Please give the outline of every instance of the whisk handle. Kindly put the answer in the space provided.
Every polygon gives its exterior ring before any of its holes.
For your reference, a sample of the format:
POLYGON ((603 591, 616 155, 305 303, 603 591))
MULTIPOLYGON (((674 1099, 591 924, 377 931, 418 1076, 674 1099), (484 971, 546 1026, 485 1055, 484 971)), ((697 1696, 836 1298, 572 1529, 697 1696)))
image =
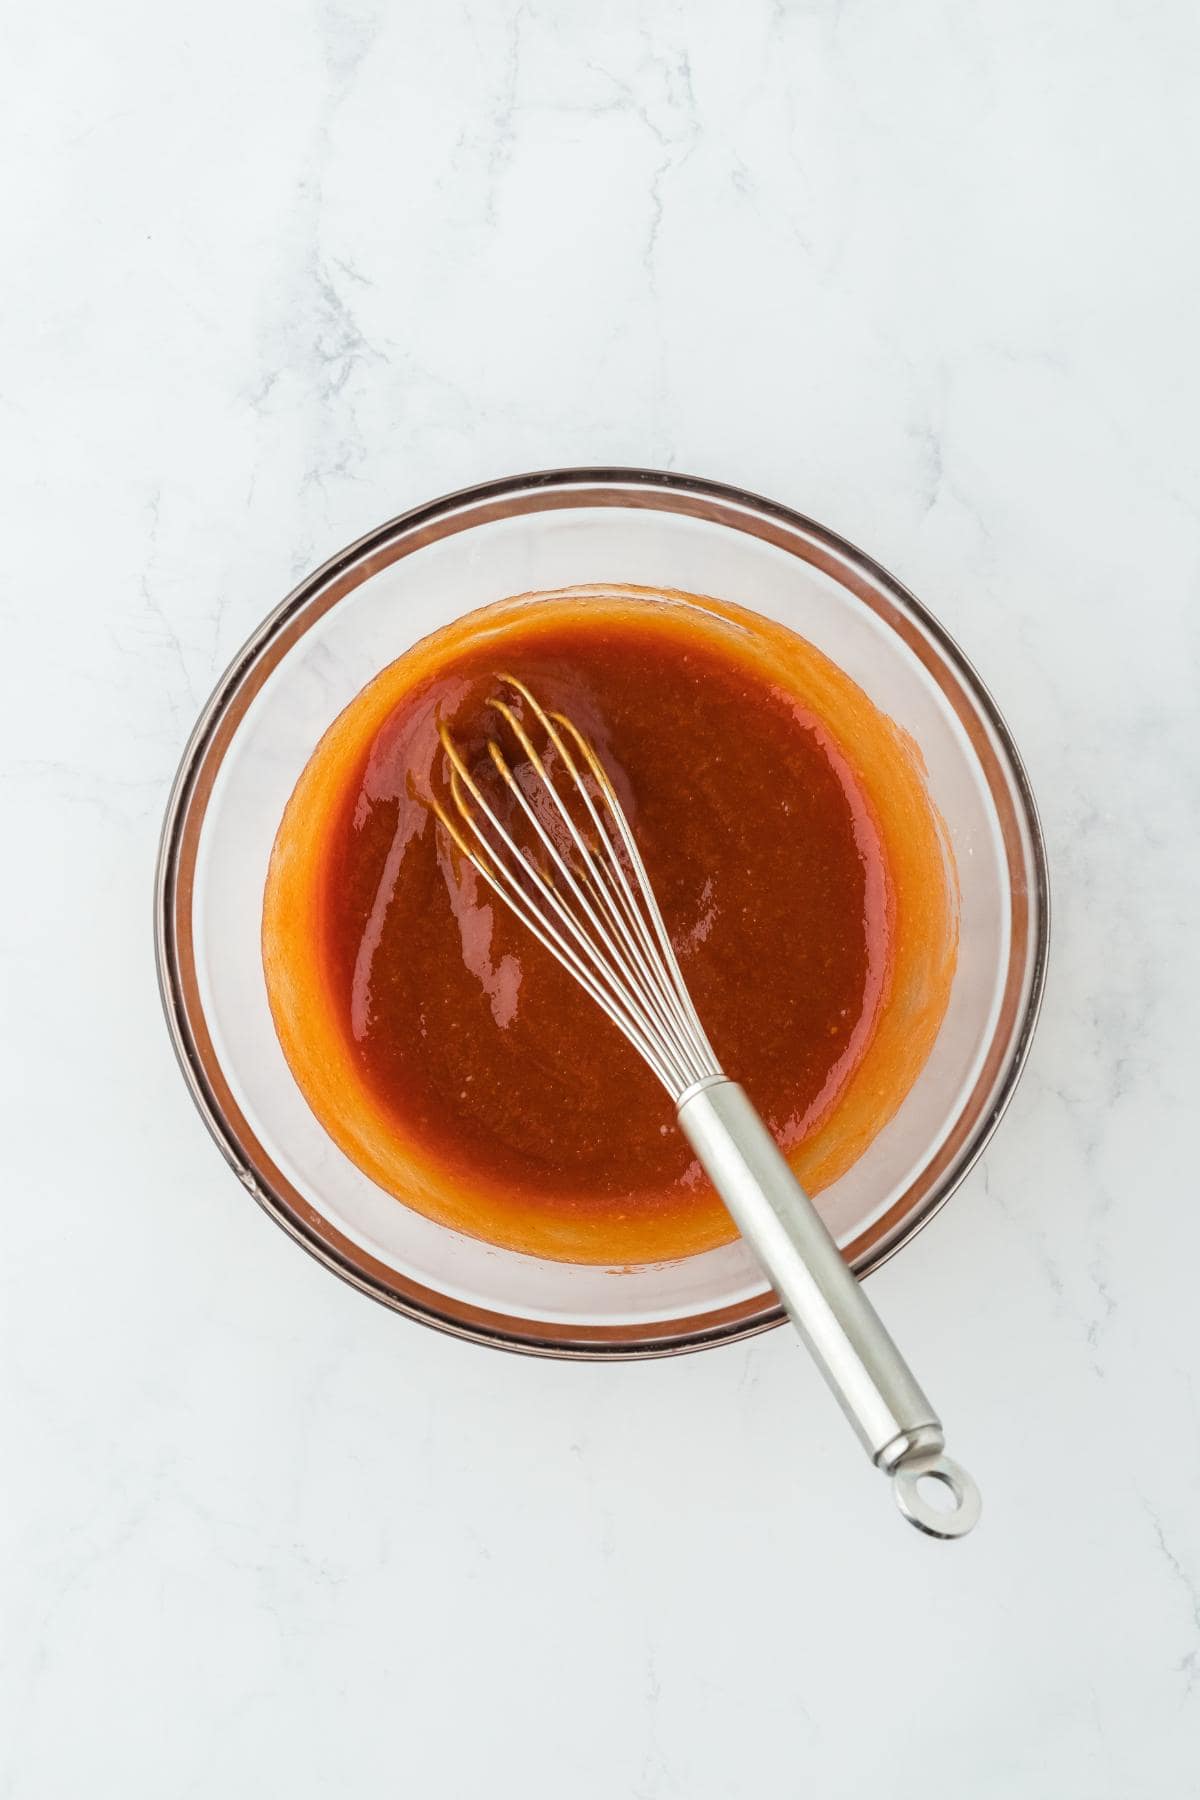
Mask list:
POLYGON ((910 1521, 930 1535, 957 1538, 971 1529, 979 1515, 979 1493, 969 1475, 942 1454, 945 1439, 939 1419, 747 1095, 735 1082, 719 1078, 690 1089, 678 1106, 679 1123, 739 1229, 776 1289, 791 1319, 876 1465, 894 1478, 897 1502, 910 1521), (931 1476, 951 1492, 954 1508, 943 1511, 931 1505, 917 1487, 921 1476, 931 1476))

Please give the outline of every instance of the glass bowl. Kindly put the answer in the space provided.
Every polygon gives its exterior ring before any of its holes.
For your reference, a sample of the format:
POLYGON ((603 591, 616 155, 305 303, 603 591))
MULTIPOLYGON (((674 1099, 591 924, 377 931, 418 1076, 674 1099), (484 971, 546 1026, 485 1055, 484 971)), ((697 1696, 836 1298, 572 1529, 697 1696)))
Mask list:
POLYGON ((948 1010, 930 1059, 899 1111, 856 1164, 818 1199, 819 1208, 857 1274, 871 1272, 931 1218, 976 1161, 1010 1099, 1030 1044, 1046 972, 1048 897, 1044 847, 1027 778, 1000 713, 965 658, 928 612, 875 562, 825 529, 779 505, 706 480, 637 470, 580 469, 519 476, 444 497, 382 526, 317 569, 273 612, 234 660, 196 724, 168 804, 157 874, 157 959, 164 1009, 183 1073, 204 1120, 243 1185, 298 1242, 352 1284, 408 1316, 490 1345, 564 1357, 642 1357, 713 1346, 781 1323, 781 1307, 741 1243, 671 1263, 618 1270, 546 1262, 490 1246, 437 1225, 374 1186, 324 1134, 293 1080, 274 1034, 259 956, 260 914, 268 857, 287 798, 321 733, 365 682, 416 640, 467 611, 515 593, 603 582, 681 589, 734 601, 786 624, 830 655, 918 745, 954 848, 961 891, 959 960, 948 1010))

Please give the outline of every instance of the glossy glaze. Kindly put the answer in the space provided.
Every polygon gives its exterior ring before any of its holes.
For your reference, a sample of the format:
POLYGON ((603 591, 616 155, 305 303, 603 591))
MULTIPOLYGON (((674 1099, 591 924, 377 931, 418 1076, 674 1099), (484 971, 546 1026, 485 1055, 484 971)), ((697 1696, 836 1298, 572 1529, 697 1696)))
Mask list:
POLYGON ((870 1049, 894 988, 899 904, 882 812, 846 750, 795 680, 801 665, 768 657, 729 611, 593 597, 479 615, 492 627, 444 634, 380 676, 324 740, 297 792, 304 795, 302 880, 288 877, 296 856, 285 818, 269 883, 263 947, 277 1023, 298 1080, 341 1143, 379 1179, 380 1167, 354 1135, 352 1115, 369 1116, 372 1143, 395 1152, 385 1185, 451 1224, 535 1254, 620 1263, 686 1253, 729 1238, 731 1225, 675 1128, 671 1102, 617 1031, 452 850, 426 806, 445 776, 436 723, 445 719, 471 754, 497 726, 485 703, 505 667, 577 722, 599 748, 633 824, 688 982, 724 1066, 745 1084, 784 1146, 799 1158, 827 1132, 870 1049), (341 1060, 341 1116, 331 1119, 295 1018, 319 1010, 341 1060), (272 933, 272 901, 288 890, 292 930, 272 933))

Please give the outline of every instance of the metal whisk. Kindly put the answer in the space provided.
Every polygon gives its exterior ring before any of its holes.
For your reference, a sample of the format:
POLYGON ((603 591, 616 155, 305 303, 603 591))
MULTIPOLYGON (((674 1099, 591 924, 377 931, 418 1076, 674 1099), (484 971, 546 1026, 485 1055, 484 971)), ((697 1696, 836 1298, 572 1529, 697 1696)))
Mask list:
POLYGON ((508 793, 533 836, 523 848, 513 836, 444 724, 439 731, 449 765, 450 809, 433 802, 437 817, 460 853, 621 1030, 669 1092, 682 1130, 876 1465, 893 1477, 895 1496, 905 1516, 925 1533, 944 1538, 964 1536, 978 1520, 981 1500, 972 1478, 944 1454, 944 1435, 938 1418, 743 1089, 724 1075, 687 989, 628 820, 596 751, 568 717, 544 709, 523 683, 508 674, 497 679, 524 704, 528 725, 506 698, 488 702, 510 731, 521 754, 515 769, 494 738, 485 747, 501 793, 508 793), (932 1505, 918 1485, 924 1476, 949 1491, 950 1507, 932 1505))

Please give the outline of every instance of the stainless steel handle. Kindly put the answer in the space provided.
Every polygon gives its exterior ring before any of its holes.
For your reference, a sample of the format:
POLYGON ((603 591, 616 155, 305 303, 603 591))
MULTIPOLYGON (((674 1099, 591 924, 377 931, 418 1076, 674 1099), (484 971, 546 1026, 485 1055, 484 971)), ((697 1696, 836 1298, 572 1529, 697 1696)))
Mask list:
POLYGON ((755 1254, 873 1461, 893 1478, 896 1500, 909 1521, 930 1535, 946 1538, 964 1536, 978 1520, 981 1499, 972 1478, 945 1455, 941 1422, 745 1092, 735 1082, 717 1078, 687 1091, 678 1105, 679 1123, 747 1243, 755 1254), (931 1503, 919 1486, 923 1477, 948 1490, 954 1504, 944 1511, 931 1503))

